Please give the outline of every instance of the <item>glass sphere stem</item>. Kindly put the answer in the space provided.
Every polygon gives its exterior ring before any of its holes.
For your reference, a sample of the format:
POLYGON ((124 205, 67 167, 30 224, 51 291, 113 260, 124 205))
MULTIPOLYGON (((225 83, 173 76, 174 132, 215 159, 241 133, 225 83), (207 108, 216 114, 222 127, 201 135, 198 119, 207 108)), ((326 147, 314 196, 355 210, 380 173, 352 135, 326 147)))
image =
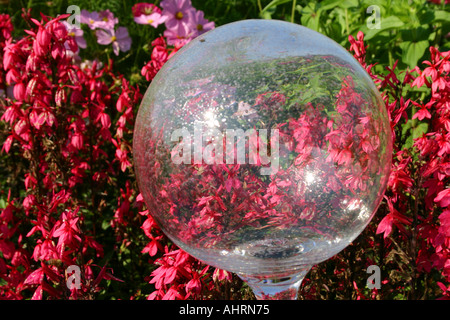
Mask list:
POLYGON ((304 268, 295 271, 295 273, 283 276, 255 276, 239 274, 238 275, 241 279, 249 285, 255 295, 257 300, 296 300, 297 298, 299 288, 304 278, 311 268, 311 266, 305 266, 304 268))

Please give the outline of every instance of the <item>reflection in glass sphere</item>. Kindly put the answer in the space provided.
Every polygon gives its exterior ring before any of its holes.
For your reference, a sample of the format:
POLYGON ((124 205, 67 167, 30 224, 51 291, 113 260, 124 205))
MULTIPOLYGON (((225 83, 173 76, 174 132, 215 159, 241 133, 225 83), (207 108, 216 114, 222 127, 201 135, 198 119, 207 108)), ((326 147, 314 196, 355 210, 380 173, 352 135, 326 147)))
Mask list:
POLYGON ((263 279, 268 283, 277 284, 274 280, 308 271, 310 267, 335 255, 355 239, 370 221, 384 194, 391 161, 391 133, 385 106, 369 75, 345 49, 323 35, 298 25, 275 20, 247 20, 222 26, 200 36, 185 46, 165 64, 150 85, 139 109, 134 134, 134 160, 139 187, 150 212, 167 236, 188 253, 208 264, 237 273, 247 280, 263 279))

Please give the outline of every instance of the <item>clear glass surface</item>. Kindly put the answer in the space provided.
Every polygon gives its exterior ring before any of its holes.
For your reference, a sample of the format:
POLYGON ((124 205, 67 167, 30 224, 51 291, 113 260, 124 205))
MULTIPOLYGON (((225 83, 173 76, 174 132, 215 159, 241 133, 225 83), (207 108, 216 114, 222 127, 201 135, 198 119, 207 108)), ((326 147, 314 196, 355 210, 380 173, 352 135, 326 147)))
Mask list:
POLYGON ((299 25, 273 20, 246 20, 219 27, 200 36, 186 45, 168 61, 153 80, 144 97, 136 119, 133 148, 135 166, 139 188, 150 212, 166 235, 182 249, 208 264, 239 274, 244 280, 253 279, 281 279, 304 273, 313 265, 332 257, 353 241, 369 223, 383 196, 390 168, 392 151, 390 126, 384 104, 369 75, 347 51, 329 38, 299 25))

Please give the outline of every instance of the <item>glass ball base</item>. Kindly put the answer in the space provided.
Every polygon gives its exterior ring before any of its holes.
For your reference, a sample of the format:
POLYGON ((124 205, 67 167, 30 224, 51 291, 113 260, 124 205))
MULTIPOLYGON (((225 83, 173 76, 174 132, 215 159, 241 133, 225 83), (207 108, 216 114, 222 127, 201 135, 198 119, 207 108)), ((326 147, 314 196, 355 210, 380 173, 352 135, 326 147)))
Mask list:
POLYGON ((311 268, 311 266, 304 266, 294 274, 282 276, 270 277, 262 277, 239 274, 238 275, 243 281, 247 283, 254 293, 257 300, 297 300, 298 292, 304 278, 311 268))

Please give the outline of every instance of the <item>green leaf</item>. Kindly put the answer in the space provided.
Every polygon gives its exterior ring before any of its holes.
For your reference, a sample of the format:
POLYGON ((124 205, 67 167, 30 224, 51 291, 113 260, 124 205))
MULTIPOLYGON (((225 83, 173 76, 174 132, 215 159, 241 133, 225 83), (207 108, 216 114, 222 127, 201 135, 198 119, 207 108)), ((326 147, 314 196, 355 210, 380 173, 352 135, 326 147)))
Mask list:
POLYGON ((344 0, 326 0, 320 3, 320 8, 323 10, 327 10, 332 9, 340 5, 344 0))
POLYGON ((6 200, 4 198, 0 198, 0 209, 5 209, 7 205, 7 204, 6 200))
POLYGON ((405 142, 405 143, 402 147, 402 149, 409 149, 413 146, 414 142, 412 136, 408 136, 408 137, 405 142))
POLYGON ((266 19, 268 20, 272 19, 272 14, 273 14, 275 10, 271 8, 271 9, 265 11, 260 13, 262 19, 266 19))
POLYGON ((441 10, 438 10, 434 12, 435 19, 434 17, 434 22, 449 22, 450 20, 450 12, 445 11, 441 10))
POLYGON ((102 226, 101 226, 103 230, 105 230, 109 228, 111 226, 110 221, 106 220, 102 221, 102 226))
POLYGON ((313 30, 318 31, 319 29, 320 22, 320 18, 322 11, 323 10, 316 5, 313 6, 311 2, 309 5, 302 10, 301 15, 302 13, 301 21, 302 25, 303 25, 313 30))
POLYGON ((412 69, 416 66, 425 53, 425 52, 429 46, 429 40, 422 40, 416 42, 408 41, 404 42, 399 45, 402 50, 402 61, 406 64, 412 69))
POLYGON ((394 16, 390 16, 384 19, 381 16, 380 28, 378 29, 369 29, 369 30, 365 36, 365 40, 368 40, 372 38, 382 31, 384 31, 401 27, 404 25, 404 22, 399 19, 398 17, 394 16))
POLYGON ((405 136, 411 128, 412 126, 412 119, 409 119, 406 123, 402 125, 402 136, 405 136))
POLYGON ((422 134, 427 133, 428 129, 428 123, 424 122, 419 122, 415 119, 409 119, 406 123, 402 125, 402 137, 408 136, 406 137, 405 143, 402 147, 408 149, 412 147, 414 143, 414 139, 416 139, 422 136, 422 134))
POLYGON ((268 10, 282 4, 287 3, 293 1, 291 0, 274 0, 269 3, 269 4, 264 7, 260 13, 261 16, 264 16, 264 13, 268 10))
POLYGON ((417 14, 417 16, 420 22, 420 24, 428 24, 432 22, 434 20, 435 16, 435 12, 431 10, 428 9, 424 10, 426 9, 419 11, 417 14))
POLYGON ((358 0, 345 0, 341 3, 340 7, 349 9, 350 8, 359 7, 359 5, 360 5, 358 0))
POLYGON ((412 138, 415 139, 419 138, 420 137, 425 133, 428 131, 428 123, 424 122, 420 123, 416 126, 416 127, 412 129, 412 138))

